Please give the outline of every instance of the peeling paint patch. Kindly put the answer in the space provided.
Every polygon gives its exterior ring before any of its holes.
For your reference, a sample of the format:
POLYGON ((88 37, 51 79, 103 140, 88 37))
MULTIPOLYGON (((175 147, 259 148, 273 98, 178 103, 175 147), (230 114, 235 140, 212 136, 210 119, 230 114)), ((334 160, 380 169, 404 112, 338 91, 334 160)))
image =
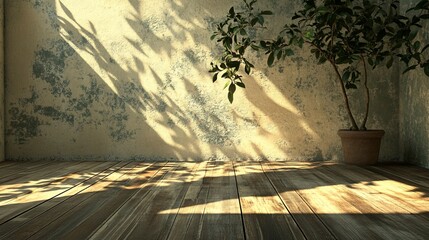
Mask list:
POLYGON ((72 125, 73 125, 75 117, 74 115, 69 114, 60 111, 51 106, 43 106, 37 105, 34 107, 35 113, 37 113, 44 116, 49 117, 54 120, 58 120, 64 122, 66 122, 72 125))
POLYGON ((10 116, 10 126, 7 130, 6 134, 14 137, 16 143, 20 144, 24 144, 30 139, 41 135, 41 131, 39 127, 43 124, 38 118, 23 111, 16 107, 12 107, 8 112, 10 116))
MULTIPOLYGON (((49 125, 54 122, 62 122, 74 127, 76 131, 84 131, 85 127, 104 125, 108 126, 109 135, 113 141, 122 142, 134 138, 137 130, 127 127, 129 116, 127 105, 137 109, 147 109, 143 101, 151 101, 150 95, 140 86, 133 82, 128 82, 123 85, 121 90, 124 94, 120 96, 100 85, 102 81, 92 73, 75 77, 79 82, 78 87, 72 85, 65 75, 68 62, 77 57, 74 50, 63 40, 58 40, 51 43, 48 48, 42 48, 36 51, 33 69, 34 85, 30 85, 31 96, 27 98, 21 98, 10 105, 14 107, 9 110, 11 119, 8 136, 15 136, 17 144, 23 144, 30 139, 41 134, 39 127, 42 123, 41 119, 46 120, 45 125, 49 125), (50 104, 46 104, 45 98, 56 99, 50 104), (47 88, 40 88, 42 82, 47 83, 47 88), (19 109, 32 109, 26 113, 19 109), (100 108, 100 104, 104 104, 105 108, 100 108), (43 95, 43 100, 39 97, 43 95)), ((158 110, 165 110, 167 106, 162 100, 158 106, 158 110)))
POLYGON ((52 48, 48 49, 43 49, 38 50, 35 54, 35 61, 33 65, 33 75, 40 80, 44 81, 50 85, 50 90, 53 95, 57 97, 61 96, 70 97, 71 95, 71 89, 69 88, 70 80, 64 79, 62 75, 65 69, 66 65, 65 60, 71 56, 75 53, 74 49, 69 46, 64 40, 60 40, 52 43, 52 48))

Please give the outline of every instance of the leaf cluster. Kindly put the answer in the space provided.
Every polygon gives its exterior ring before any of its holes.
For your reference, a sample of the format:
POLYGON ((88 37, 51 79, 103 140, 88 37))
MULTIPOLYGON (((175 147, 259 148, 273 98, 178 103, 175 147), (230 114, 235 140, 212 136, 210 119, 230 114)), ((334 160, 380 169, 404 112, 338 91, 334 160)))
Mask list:
POLYGON ((243 88, 245 88, 245 85, 240 74, 240 69, 244 69, 245 74, 250 74, 252 69, 254 68, 254 65, 246 59, 245 54, 248 49, 260 50, 258 42, 254 38, 255 30, 264 26, 265 20, 264 16, 272 15, 272 11, 255 11, 254 4, 258 1, 254 0, 249 1, 244 0, 245 5, 244 10, 238 11, 233 7, 230 8, 227 15, 220 23, 216 24, 216 30, 211 37, 211 39, 217 42, 222 48, 222 53, 218 60, 211 63, 211 68, 210 72, 213 73, 213 82, 216 82, 220 77, 228 80, 226 83, 224 88, 228 88, 228 98, 231 103, 233 102, 233 96, 236 90, 236 86, 243 88))
POLYGON ((223 53, 218 61, 212 63, 213 81, 216 81, 219 77, 229 79, 229 88, 228 99, 232 102, 235 88, 230 85, 245 86, 239 71, 244 68, 245 74, 250 74, 254 65, 245 58, 246 52, 249 48, 258 51, 263 51, 267 56, 267 63, 270 67, 277 61, 294 55, 294 49, 307 45, 319 64, 329 63, 333 65, 335 69, 341 69, 341 78, 346 88, 357 88, 356 84, 362 75, 359 67, 362 63, 367 64, 374 69, 382 66, 391 68, 396 59, 405 64, 406 68, 404 73, 421 67, 429 77, 429 61, 425 56, 429 44, 424 44, 415 38, 422 27, 423 22, 429 19, 429 0, 422 0, 402 14, 399 9, 399 0, 324 0, 320 1, 312 0, 302 0, 302 8, 291 17, 292 24, 286 24, 276 38, 268 40, 256 39, 256 33, 259 29, 264 27, 265 21, 264 16, 272 15, 272 11, 256 11, 254 5, 258 0, 244 0, 244 10, 237 12, 233 6, 224 20, 217 25, 217 30, 212 37, 223 48, 223 53))

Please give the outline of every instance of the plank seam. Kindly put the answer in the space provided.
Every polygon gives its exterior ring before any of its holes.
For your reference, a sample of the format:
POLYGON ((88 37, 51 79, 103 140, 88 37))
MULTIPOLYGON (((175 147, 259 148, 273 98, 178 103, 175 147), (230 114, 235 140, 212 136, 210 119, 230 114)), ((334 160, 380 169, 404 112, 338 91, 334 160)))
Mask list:
MULTIPOLYGON (((165 239, 169 239, 170 235, 176 221, 178 215, 183 204, 184 204, 187 191, 188 191, 191 184, 191 182, 187 184, 188 185, 186 190, 181 201, 177 210, 177 211, 176 215, 175 215, 170 227, 168 231, 168 233, 165 239)), ((202 163, 198 163, 193 169, 192 171, 193 175, 191 181, 192 181, 196 174, 195 172, 199 167, 202 163)), ((185 188, 186 188, 186 184, 184 187, 185 188)), ((207 170, 206 168, 205 173, 207 170)))
MULTIPOLYGON (((54 207, 57 206, 65 201, 66 201, 71 198, 95 184, 104 179, 108 177, 117 171, 118 171, 129 164, 131 163, 126 161, 125 164, 121 166, 117 169, 113 171, 104 177, 95 182, 87 187, 88 188, 83 189, 74 195, 69 197, 63 201, 56 205, 52 207, 46 211, 38 215, 38 216, 48 211, 54 207)), ((87 198, 74 207, 65 212, 59 216, 54 220, 50 222, 32 234, 29 238, 31 238, 47 227, 54 221, 59 218, 60 218, 65 215, 70 211, 76 207, 77 207, 85 201, 87 200, 87 198)), ((125 162, 123 162, 119 162, 109 167, 105 170, 100 172, 99 174, 109 169, 110 168, 115 167, 118 165, 125 162)), ((52 199, 51 197, 50 201, 52 199)))
MULTIPOLYGON (((4 220, 1 224, 0 222, 0 226, 24 214, 51 200, 71 190, 77 186, 83 183, 88 181, 93 178, 97 176, 102 172, 113 166, 118 165, 116 164, 115 164, 108 167, 99 173, 96 174, 88 178, 81 182, 77 183, 71 187, 58 194, 37 204, 27 209, 12 217, 11 217, 5 221, 4 220)), ((52 207, 48 209, 45 212, 52 208, 52 207)), ((43 214, 44 212, 40 213, 43 214)), ((38 217, 40 215, 39 213, 38 217)), ((54 207, 57 205, 53 206, 54 207)), ((79 163, 81 163, 80 161, 79 163)), ((72 197, 71 195, 70 197, 72 197)))
POLYGON ((234 173, 235 183, 237 194, 238 200, 240 211, 240 215, 243 229, 244 239, 245 240, 247 240, 247 237, 245 224, 243 214, 242 205, 240 199, 241 199, 239 190, 237 177, 236 172, 236 168, 234 162, 235 161, 231 161, 233 167, 234 173))
MULTIPOLYGON (((338 239, 331 230, 328 226, 319 216, 314 210, 311 206, 302 196, 297 190, 294 190, 295 192, 309 208, 315 216, 325 228, 331 235, 334 239, 338 239)), ((287 205, 284 201, 277 189, 271 180, 267 175, 264 168, 261 162, 261 167, 263 171, 265 176, 266 176, 270 183, 272 185, 283 204, 295 222, 305 238, 308 239, 301 228, 298 224, 294 216, 295 215, 291 213, 287 205)), ((277 173, 275 169, 273 172, 279 179, 280 177, 277 173)))
MULTIPOLYGON (((139 193, 141 189, 140 190, 133 194, 125 201, 107 218, 106 218, 104 222, 100 224, 99 228, 95 229, 92 233, 87 239, 93 239, 93 236, 99 231, 101 227, 107 223, 112 217, 116 215, 117 212, 121 210, 124 205, 132 198, 137 194, 139 193)), ((169 161, 167 162, 163 162, 164 164, 160 166, 158 170, 147 180, 144 184, 150 183, 157 175, 162 169, 166 167, 168 163, 172 163, 169 161)), ((153 186, 142 196, 142 200, 143 199, 152 191, 153 186)), ((167 175, 167 171, 163 176, 162 174, 160 179, 158 179, 157 183, 165 178, 165 175, 167 175)), ((155 165, 156 164, 160 162, 154 162, 151 166, 155 165)), ((175 169, 178 167, 177 166, 173 168, 175 169)))

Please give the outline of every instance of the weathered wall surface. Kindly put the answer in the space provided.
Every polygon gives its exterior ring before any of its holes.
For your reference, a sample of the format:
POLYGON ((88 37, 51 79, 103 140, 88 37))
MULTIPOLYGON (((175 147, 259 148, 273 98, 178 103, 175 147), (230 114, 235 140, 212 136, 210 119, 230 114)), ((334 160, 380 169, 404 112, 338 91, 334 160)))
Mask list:
POLYGON ((4 2, 0 0, 0 162, 5 160, 5 156, 4 125, 4 71, 4 2))
MULTIPOLYGON (((429 168, 429 80, 421 68, 416 71, 407 73, 402 76, 400 88, 400 105, 401 143, 401 155, 403 161, 429 168)), ((429 24, 425 24, 423 32, 418 36, 424 45, 429 43, 429 24)), ((419 1, 414 0, 403 6, 403 9, 408 9, 413 3, 417 3, 419 1)))
MULTIPOLYGON (((8 0, 6 5, 7 15, 7 86, 6 119, 7 159, 85 159, 106 160, 125 159, 154 160, 175 159, 182 160, 219 159, 336 160, 342 158, 340 142, 335 131, 348 125, 338 86, 333 83, 334 73, 328 65, 317 66, 308 54, 299 55, 272 68, 265 68, 265 59, 255 55, 257 70, 246 81, 247 89, 236 93, 234 105, 228 103, 222 80, 213 85, 208 71, 209 64, 217 50, 210 39, 213 22, 223 16, 230 7, 230 1, 195 0, 128 0, 124 1, 108 0, 77 1, 73 0, 8 0)), ((387 72, 372 75, 375 97, 368 127, 383 128, 387 132, 382 147, 381 159, 390 160, 398 158, 398 87, 387 72)), ((262 8, 274 9, 277 16, 291 15, 295 1, 264 1, 262 8)), ((283 26, 283 19, 278 17, 271 21, 283 26)), ((361 98, 355 92, 353 98, 361 98)), ((355 110, 362 107, 354 105, 355 110)))

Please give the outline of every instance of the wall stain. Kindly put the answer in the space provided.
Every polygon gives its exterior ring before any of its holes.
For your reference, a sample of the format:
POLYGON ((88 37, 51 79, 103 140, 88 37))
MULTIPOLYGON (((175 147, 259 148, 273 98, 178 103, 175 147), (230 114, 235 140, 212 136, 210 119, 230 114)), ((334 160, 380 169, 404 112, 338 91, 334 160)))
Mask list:
POLYGON ((33 75, 37 78, 42 80, 49 84, 51 92, 55 97, 65 96, 66 97, 71 97, 72 93, 69 87, 70 81, 63 78, 62 74, 64 71, 66 66, 65 62, 67 58, 71 56, 75 53, 74 49, 69 46, 65 41, 59 40, 52 43, 53 45, 52 49, 41 49, 35 53, 35 62, 33 65, 33 75))
MULTIPOLYGON (((85 127, 107 125, 111 139, 116 142, 123 142, 134 137, 137 130, 128 128, 126 123, 129 119, 129 114, 127 110, 127 105, 140 109, 146 108, 139 97, 143 96, 146 100, 151 99, 149 94, 135 83, 131 82, 124 84, 122 91, 128 93, 120 96, 100 85, 96 76, 90 73, 85 76, 77 77, 79 83, 78 87, 73 89, 71 81, 64 76, 68 61, 73 61, 76 52, 63 40, 56 40, 49 44, 49 48, 41 48, 35 52, 35 60, 33 66, 34 85, 30 86, 31 96, 27 98, 21 98, 12 104, 9 112, 11 120, 7 136, 15 136, 15 142, 19 144, 25 144, 28 140, 41 135, 40 125, 50 125, 55 122, 62 122, 74 127, 76 131, 83 131, 85 127), (53 100, 49 105, 41 103, 40 94, 47 98, 46 89, 53 100), (48 88, 41 88, 39 82, 47 83, 48 88), (101 104, 106 106, 100 109, 101 104), (26 109, 25 113, 22 109, 26 109)), ((157 109, 165 111, 167 106, 165 102, 160 102, 157 109)))
POLYGON ((187 101, 188 110, 190 113, 192 121, 196 123, 198 130, 196 134, 201 141, 207 143, 222 146, 230 146, 239 141, 235 136, 237 136, 238 126, 237 124, 230 115, 226 115, 223 113, 228 112, 228 106, 222 105, 210 105, 210 108, 206 107, 207 102, 210 97, 199 87, 195 86, 194 90, 188 98, 187 101))
POLYGON ((44 106, 36 105, 34 108, 35 113, 37 113, 44 116, 49 117, 53 120, 57 120, 68 123, 71 125, 75 124, 74 123, 75 116, 58 110, 51 106, 44 106))
POLYGON ((40 128, 39 128, 42 124, 41 120, 34 116, 29 114, 17 107, 11 107, 8 112, 10 116, 10 120, 9 125, 11 125, 7 128, 6 135, 14 137, 16 144, 24 144, 30 139, 39 136, 41 136, 41 132, 40 128))

